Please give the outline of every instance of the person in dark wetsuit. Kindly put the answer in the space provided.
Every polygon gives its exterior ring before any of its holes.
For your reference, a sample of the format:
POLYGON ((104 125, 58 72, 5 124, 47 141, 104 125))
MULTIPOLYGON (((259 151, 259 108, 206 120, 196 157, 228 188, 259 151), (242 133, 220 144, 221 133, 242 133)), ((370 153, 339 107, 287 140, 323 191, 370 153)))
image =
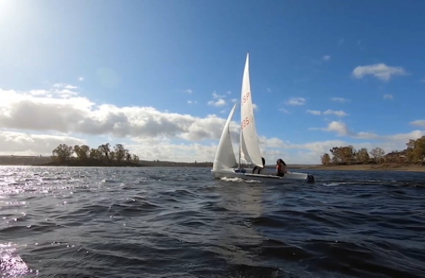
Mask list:
POLYGON ((286 164, 282 159, 278 159, 276 165, 276 175, 279 176, 283 177, 286 172, 287 174, 287 169, 286 164))

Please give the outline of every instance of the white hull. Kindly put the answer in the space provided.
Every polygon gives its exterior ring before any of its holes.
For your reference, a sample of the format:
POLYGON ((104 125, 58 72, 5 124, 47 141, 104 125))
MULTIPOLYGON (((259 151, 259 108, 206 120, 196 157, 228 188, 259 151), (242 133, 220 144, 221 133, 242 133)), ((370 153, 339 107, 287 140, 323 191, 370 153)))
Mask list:
POLYGON ((224 178, 239 178, 245 180, 255 180, 265 182, 280 183, 278 184, 299 182, 314 183, 314 179, 313 175, 304 173, 292 172, 288 172, 282 177, 277 176, 272 174, 273 173, 267 174, 251 174, 252 169, 248 169, 245 173, 239 171, 239 169, 233 168, 227 168, 229 169, 211 170, 213 178, 217 179, 224 178))

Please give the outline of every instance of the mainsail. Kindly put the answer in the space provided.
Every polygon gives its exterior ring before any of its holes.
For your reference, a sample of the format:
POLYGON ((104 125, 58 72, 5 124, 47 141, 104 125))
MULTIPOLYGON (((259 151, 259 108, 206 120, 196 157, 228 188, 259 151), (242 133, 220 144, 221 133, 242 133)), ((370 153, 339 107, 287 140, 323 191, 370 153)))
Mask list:
POLYGON ((241 121, 240 144, 240 157, 248 162, 258 166, 262 167, 262 162, 261 155, 258 138, 256 130, 255 120, 253 108, 252 96, 250 84, 249 69, 249 52, 247 55, 243 78, 241 96, 241 121))

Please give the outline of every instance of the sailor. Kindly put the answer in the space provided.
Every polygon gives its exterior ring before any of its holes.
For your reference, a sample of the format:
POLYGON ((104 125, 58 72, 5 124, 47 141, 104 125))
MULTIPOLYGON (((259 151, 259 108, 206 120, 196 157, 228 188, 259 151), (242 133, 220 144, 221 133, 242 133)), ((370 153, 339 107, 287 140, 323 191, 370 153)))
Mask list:
POLYGON ((265 160, 263 156, 262 158, 262 164, 263 164, 262 168, 257 166, 254 167, 252 173, 255 174, 266 174, 265 164, 265 160))
POLYGON ((286 164, 283 160, 279 158, 276 163, 276 175, 279 176, 283 177, 286 172, 287 174, 287 169, 286 164))

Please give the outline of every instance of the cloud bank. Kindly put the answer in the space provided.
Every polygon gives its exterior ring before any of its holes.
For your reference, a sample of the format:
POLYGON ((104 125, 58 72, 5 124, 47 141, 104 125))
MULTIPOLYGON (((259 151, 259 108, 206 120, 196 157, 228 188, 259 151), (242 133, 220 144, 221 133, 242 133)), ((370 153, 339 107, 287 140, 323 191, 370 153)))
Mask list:
MULTIPOLYGON (((95 147, 102 143, 124 143, 127 148, 141 158, 151 160, 155 159, 179 161, 212 161, 226 118, 222 118, 214 114, 201 117, 158 110, 152 107, 128 106, 120 107, 110 104, 98 104, 79 94, 77 86, 58 83, 49 90, 39 90, 21 91, 0 89, 1 100, 0 105, 0 154, 29 155, 50 155, 52 150, 59 144, 64 143, 69 145, 84 144, 95 147)), ((325 127, 306 129, 306 134, 312 132, 309 136, 315 136, 314 132, 333 132, 338 136, 339 140, 318 141, 301 144, 293 144, 278 138, 260 137, 260 146, 267 161, 282 157, 290 163, 320 163, 320 156, 334 146, 353 144, 356 148, 381 146, 387 151, 404 148, 408 139, 415 139, 425 134, 424 130, 416 130, 406 134, 398 134, 382 136, 371 132, 356 132, 350 129, 347 124, 341 121, 332 121, 325 127), (375 145, 369 142, 353 142, 352 140, 382 140, 375 145)), ((306 110, 314 115, 333 115, 341 117, 347 115, 343 110, 306 110)), ((237 122, 232 122, 231 129, 235 150, 238 148, 239 128, 237 122)), ((298 106, 305 104, 305 98, 292 98, 288 104, 298 106)), ((419 127, 425 127, 425 120, 416 120, 409 124, 419 127)), ((226 95, 220 95, 213 93, 214 101, 224 100, 226 95)))

